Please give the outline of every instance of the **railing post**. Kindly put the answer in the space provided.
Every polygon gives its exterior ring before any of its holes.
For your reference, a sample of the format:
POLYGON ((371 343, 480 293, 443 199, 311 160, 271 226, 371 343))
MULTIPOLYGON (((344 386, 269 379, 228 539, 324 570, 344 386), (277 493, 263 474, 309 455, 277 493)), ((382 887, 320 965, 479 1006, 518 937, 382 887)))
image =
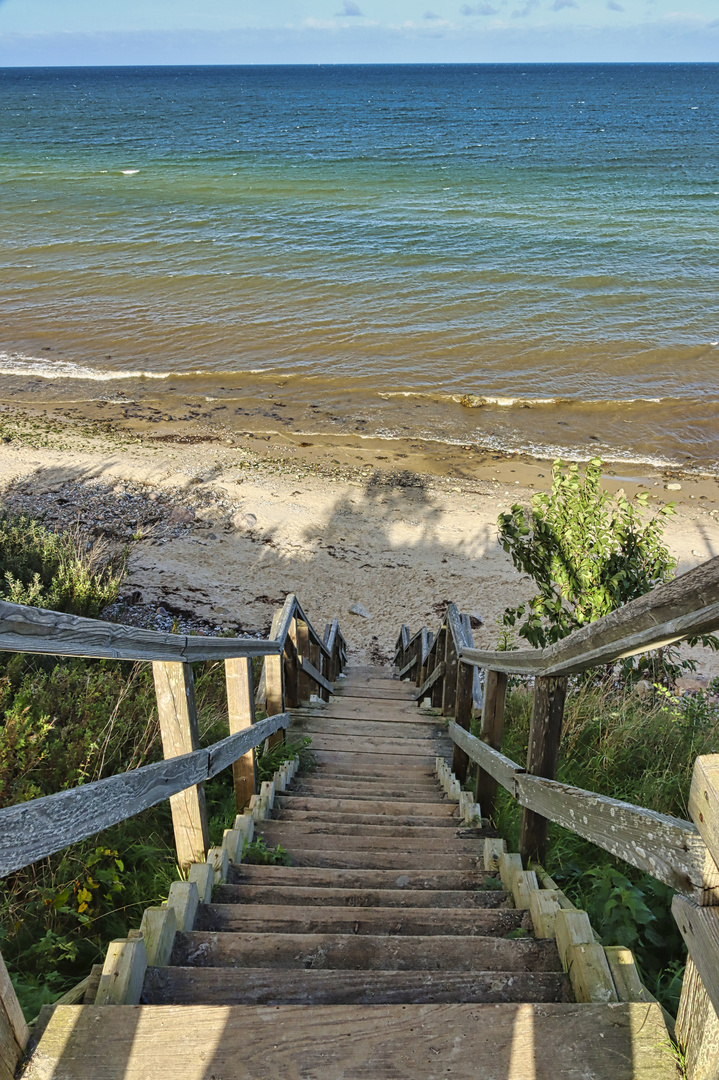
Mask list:
POLYGON ((299 705, 299 667, 298 654, 296 646, 297 634, 297 621, 294 617, 290 624, 284 647, 285 690, 286 707, 295 708, 299 705))
POLYGON ((454 716, 457 693, 458 659, 456 646, 451 627, 448 622, 445 632, 445 647, 444 651, 445 673, 442 680, 443 688, 441 707, 443 716, 454 716))
POLYGON ((308 705, 311 695, 310 679, 299 662, 301 657, 312 662, 311 655, 308 623, 298 618, 295 622, 295 644, 298 660, 298 703, 308 705))
MULTIPOLYGON (((432 669, 443 662, 447 632, 446 625, 439 630, 434 646, 434 662, 432 669)), ((430 689, 431 701, 431 707, 441 709, 443 698, 443 686, 445 679, 445 675, 436 681, 430 689)), ((432 674, 431 670, 427 673, 432 674)))
MULTIPOLYGON (((502 742, 504 712, 508 677, 506 673, 487 668, 485 675, 480 735, 481 740, 496 750, 501 750, 502 742)), ((483 816, 490 817, 494 815, 498 782, 488 773, 477 765, 477 772, 475 788, 475 800, 481 807, 483 816)), ((472 684, 474 672, 472 667, 472 684)))
MULTIPOLYGON (((268 716, 285 712, 284 655, 280 653, 266 656, 264 661, 266 697, 266 711, 268 716)), ((269 640, 273 640, 278 630, 282 614, 282 609, 278 609, 274 615, 269 640)), ((280 731, 269 737, 267 744, 271 747, 284 740, 284 732, 280 731)))
POLYGON ((430 652, 433 642, 433 637, 432 632, 425 627, 420 638, 420 643, 419 662, 417 666, 417 671, 416 684, 418 687, 423 685, 427 678, 430 672, 430 652), (422 658, 424 653, 427 653, 423 660, 422 658))
MULTIPOLYGON (((455 704, 455 722, 466 731, 470 731, 473 705, 473 678, 474 668, 461 662, 457 666, 455 704)), ((452 770, 461 784, 466 780, 469 761, 467 754, 455 743, 453 747, 452 770)))
MULTIPOLYGON (((562 724, 567 685, 567 677, 537 676, 535 680, 534 697, 527 758, 527 773, 554 780, 556 775, 561 737, 562 724)), ((525 864, 530 860, 541 864, 545 862, 547 843, 547 819, 536 813, 525 808, 522 814, 520 853, 525 864)))
MULTIPOLYGON (((250 656, 226 660, 225 665, 229 726, 230 735, 251 726, 255 718, 252 663, 250 656)), ((233 763, 233 778, 236 806, 237 810, 241 812, 257 791, 256 751, 252 749, 233 763)))
MULTIPOLYGON (((719 968, 719 948, 717 944, 716 925, 719 921, 719 913, 714 906, 695 908, 691 902, 677 893, 673 899, 672 910, 689 952, 684 974, 676 1028, 677 1038, 684 1052, 687 1080, 715 1080, 719 1075, 719 1016, 717 1010, 716 973, 719 968), (699 935, 697 931, 714 923, 712 934, 699 935), (707 988, 713 991, 712 998, 707 988)), ((702 755, 695 762, 689 799, 689 813, 708 849, 705 864, 705 885, 716 886, 719 861, 719 755, 702 755)), ((714 899, 708 887, 705 903, 712 904, 714 899)))
MULTIPOLYGON (((192 752, 200 748, 192 670, 190 663, 156 661, 152 663, 163 751, 166 759, 192 752)), ((170 797, 170 804, 179 866, 184 870, 193 862, 203 862, 209 846, 209 834, 203 784, 198 784, 170 797)))
POLYGON ((14 1075, 16 1067, 26 1048, 30 1033, 3 959, 0 953, 0 1076, 10 1078, 14 1075))

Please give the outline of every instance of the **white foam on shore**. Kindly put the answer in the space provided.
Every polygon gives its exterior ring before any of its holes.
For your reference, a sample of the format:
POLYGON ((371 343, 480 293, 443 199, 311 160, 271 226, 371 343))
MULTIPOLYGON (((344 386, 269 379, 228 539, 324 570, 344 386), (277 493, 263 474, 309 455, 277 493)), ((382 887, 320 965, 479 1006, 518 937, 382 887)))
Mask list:
POLYGON ((489 405, 505 408, 562 405, 589 406, 648 404, 661 403, 670 399, 663 397, 640 397, 609 399, 589 399, 564 396, 544 397, 534 397, 491 395, 471 393, 434 393, 430 391, 380 391, 377 396, 386 400, 398 397, 407 398, 415 397, 440 402, 449 402, 464 405, 463 399, 468 400, 467 408, 477 408, 489 405))
POLYGON ((19 354, 11 354, 0 352, 0 375, 52 379, 68 379, 101 382, 144 378, 158 380, 164 380, 171 377, 181 377, 173 372, 161 373, 138 370, 130 371, 102 370, 84 366, 68 361, 41 359, 19 354))

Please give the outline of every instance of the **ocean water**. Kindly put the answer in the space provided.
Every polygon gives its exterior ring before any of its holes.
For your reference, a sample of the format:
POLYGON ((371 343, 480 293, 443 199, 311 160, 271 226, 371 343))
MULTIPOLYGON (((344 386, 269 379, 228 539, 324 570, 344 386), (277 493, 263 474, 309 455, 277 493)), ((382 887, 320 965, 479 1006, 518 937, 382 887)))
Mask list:
POLYGON ((218 400, 244 425, 281 391, 296 430, 423 438, 544 454, 601 454, 613 460, 672 462, 713 470, 719 459, 719 65, 566 65, 520 65, 46 69, 0 69, 0 372, 2 400, 84 401, 121 394, 139 400, 218 400))

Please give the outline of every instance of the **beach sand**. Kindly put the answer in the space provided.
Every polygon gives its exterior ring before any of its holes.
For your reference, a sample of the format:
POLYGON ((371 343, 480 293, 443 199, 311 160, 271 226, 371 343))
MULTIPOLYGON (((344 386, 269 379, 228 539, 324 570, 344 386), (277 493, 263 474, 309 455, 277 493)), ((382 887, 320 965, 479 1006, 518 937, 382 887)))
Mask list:
MULTIPOLYGON (((316 629, 337 616, 348 643, 351 663, 390 663, 400 625, 436 627, 448 601, 483 621, 473 632, 478 647, 496 647, 503 610, 532 594, 531 582, 517 572, 497 541, 496 518, 514 502, 528 502, 533 492, 550 487, 551 462, 411 440, 304 438, 291 433, 229 432, 205 417, 182 422, 121 422, 119 416, 33 415, 6 407, 0 413, 0 490, 5 508, 45 513, 56 524, 78 523, 83 531, 130 544, 124 592, 130 614, 136 609, 164 618, 195 617, 208 627, 266 634, 274 611, 288 592, 296 592, 316 629), (349 614, 354 603, 365 605, 370 617, 349 614)), ((644 488, 654 503, 676 500, 678 513, 667 525, 666 540, 682 572, 719 553, 719 483, 632 465, 631 470, 609 469, 605 483, 612 492, 622 487, 629 497, 644 488), (666 491, 666 484, 679 482, 680 491, 666 491)), ((706 676, 719 675, 719 658, 700 648, 693 652, 706 676)))

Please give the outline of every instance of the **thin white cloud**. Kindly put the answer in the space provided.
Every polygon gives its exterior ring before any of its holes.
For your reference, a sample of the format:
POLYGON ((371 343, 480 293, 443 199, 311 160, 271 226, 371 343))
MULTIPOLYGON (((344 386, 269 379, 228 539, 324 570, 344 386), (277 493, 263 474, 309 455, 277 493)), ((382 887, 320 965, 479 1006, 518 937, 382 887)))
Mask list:
POLYGON ((336 14, 340 16, 363 17, 363 13, 356 2, 353 0, 344 0, 342 11, 336 14))

